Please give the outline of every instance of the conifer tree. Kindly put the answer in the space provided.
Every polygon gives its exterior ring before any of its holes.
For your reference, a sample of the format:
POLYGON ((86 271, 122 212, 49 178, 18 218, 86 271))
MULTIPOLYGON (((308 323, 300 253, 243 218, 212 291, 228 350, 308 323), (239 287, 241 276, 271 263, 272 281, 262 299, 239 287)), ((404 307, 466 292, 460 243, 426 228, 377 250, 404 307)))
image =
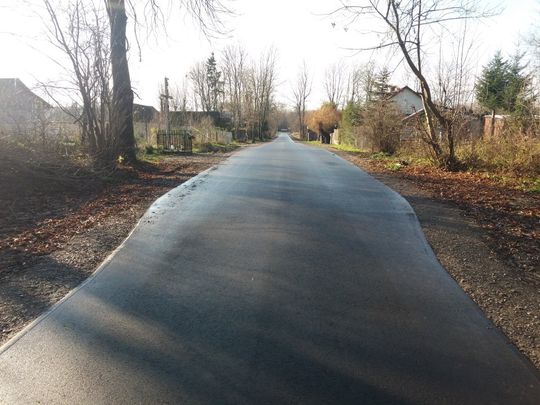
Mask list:
POLYGON ((221 73, 217 68, 217 63, 213 52, 212 52, 206 63, 207 77, 207 81, 208 85, 207 88, 209 93, 207 98, 210 102, 209 109, 213 111, 218 111, 219 107, 219 99, 222 92, 221 73))
POLYGON ((488 65, 484 67, 481 75, 476 85, 476 97, 481 106, 491 111, 491 135, 494 135, 495 125, 495 116, 497 112, 514 113, 518 107, 518 105, 522 105, 524 100, 522 98, 528 81, 527 76, 523 74, 524 67, 521 64, 521 58, 519 54, 514 57, 511 63, 504 59, 500 51, 498 51, 488 65))

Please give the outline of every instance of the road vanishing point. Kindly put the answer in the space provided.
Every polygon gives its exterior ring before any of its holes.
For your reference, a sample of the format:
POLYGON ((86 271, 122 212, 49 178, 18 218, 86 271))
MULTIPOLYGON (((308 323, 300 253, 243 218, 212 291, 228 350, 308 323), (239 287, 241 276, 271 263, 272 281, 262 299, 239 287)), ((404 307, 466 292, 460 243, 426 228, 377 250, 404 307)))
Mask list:
POLYGON ((275 141, 236 153, 223 164, 196 177, 157 200, 124 243, 89 280, 8 343, 0 350, 0 404, 475 404, 540 404, 540 380, 538 372, 485 316, 439 264, 423 234, 413 209, 402 197, 351 164, 325 150, 295 143, 283 133, 275 141))

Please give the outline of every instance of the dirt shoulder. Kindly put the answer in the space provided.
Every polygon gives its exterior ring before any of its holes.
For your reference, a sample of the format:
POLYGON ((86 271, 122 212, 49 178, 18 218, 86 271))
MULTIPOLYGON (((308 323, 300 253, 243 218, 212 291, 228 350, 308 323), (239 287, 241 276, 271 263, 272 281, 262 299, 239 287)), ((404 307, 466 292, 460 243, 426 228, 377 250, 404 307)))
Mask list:
POLYGON ((358 154, 330 149, 335 153, 360 167, 407 199, 416 211, 424 233, 442 265, 485 313, 536 366, 540 369, 540 283, 538 263, 540 263, 540 196, 504 186, 479 175, 463 173, 446 173, 433 169, 404 168, 399 171, 390 170, 381 162, 364 157, 358 154))
POLYGON ((58 176, 36 178, 19 174, 12 183, 4 184, 12 192, 3 194, 0 198, 5 214, 0 217, 0 344, 6 341, 92 274, 100 263, 123 241, 152 202, 158 197, 192 177, 229 157, 232 153, 217 153, 186 156, 168 157, 158 163, 135 168, 125 168, 107 177, 59 180, 58 176))

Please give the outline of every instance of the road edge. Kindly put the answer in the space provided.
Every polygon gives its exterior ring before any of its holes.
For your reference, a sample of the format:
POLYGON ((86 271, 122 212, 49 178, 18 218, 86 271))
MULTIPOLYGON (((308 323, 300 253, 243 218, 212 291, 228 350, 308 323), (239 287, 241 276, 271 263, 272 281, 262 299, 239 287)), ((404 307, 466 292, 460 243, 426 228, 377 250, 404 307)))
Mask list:
POLYGON ((528 366, 540 381, 540 370, 528 355, 521 351, 518 346, 505 332, 502 327, 498 326, 488 315, 484 310, 462 286, 457 281, 452 274, 440 261, 433 247, 429 241, 425 233, 421 222, 415 209, 412 205, 405 197, 388 185, 383 182, 361 167, 329 149, 294 141, 296 144, 320 150, 324 150, 338 159, 348 164, 361 171, 402 199, 410 208, 414 216, 416 224, 415 229, 419 236, 423 241, 424 247, 432 258, 437 264, 439 268, 456 286, 460 291, 472 304, 475 308, 487 321, 491 325, 490 329, 501 336, 512 349, 515 355, 521 358, 522 362, 528 366))
POLYGON ((124 246, 134 233, 141 225, 151 211, 159 201, 169 196, 172 191, 180 191, 207 176, 210 172, 215 170, 223 163, 242 150, 235 152, 221 163, 214 165, 192 177, 183 183, 169 190, 154 201, 147 209, 139 219, 128 234, 122 241, 96 268, 84 281, 70 291, 62 298, 37 317, 3 344, 0 347, 0 356, 6 352, 24 336, 46 319, 68 300, 68 299, 91 283, 107 266, 124 246))

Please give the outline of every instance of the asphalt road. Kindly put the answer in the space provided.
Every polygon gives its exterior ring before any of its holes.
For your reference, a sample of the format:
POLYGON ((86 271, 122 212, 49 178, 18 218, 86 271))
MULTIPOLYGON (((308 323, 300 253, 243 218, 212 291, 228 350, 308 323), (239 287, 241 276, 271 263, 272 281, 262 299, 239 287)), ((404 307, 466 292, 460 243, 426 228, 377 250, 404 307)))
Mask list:
POLYGON ((404 199, 357 168, 325 150, 295 144, 283 134, 276 141, 239 152, 223 164, 157 200, 130 237, 100 271, 73 294, 4 347, 0 354, 0 403, 131 404, 284 404, 391 404, 395 403, 468 404, 540 404, 540 381, 538 372, 497 330, 438 264, 422 233, 413 210, 404 199))

